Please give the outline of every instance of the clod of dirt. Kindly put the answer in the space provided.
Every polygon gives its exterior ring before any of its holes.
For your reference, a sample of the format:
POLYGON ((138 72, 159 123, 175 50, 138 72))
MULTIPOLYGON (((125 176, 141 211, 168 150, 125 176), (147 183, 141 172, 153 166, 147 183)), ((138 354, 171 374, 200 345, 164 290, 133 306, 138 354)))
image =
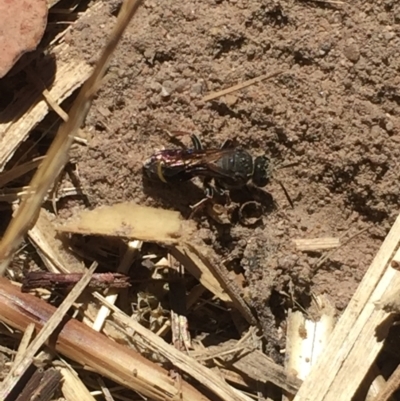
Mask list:
POLYGON ((349 43, 351 44, 347 44, 344 49, 343 52, 346 58, 352 62, 355 63, 359 60, 360 56, 360 51, 358 46, 354 43, 349 43))
POLYGON ((47 6, 47 0, 0 0, 0 78, 2 78, 12 67, 24 53, 34 50, 40 41, 46 28, 48 7, 47 6))

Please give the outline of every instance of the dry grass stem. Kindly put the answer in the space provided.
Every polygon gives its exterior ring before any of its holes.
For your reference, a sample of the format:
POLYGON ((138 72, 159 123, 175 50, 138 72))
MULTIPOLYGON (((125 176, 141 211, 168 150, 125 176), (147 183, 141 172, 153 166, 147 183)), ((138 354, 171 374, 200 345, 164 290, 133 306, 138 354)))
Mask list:
POLYGON ((59 387, 61 379, 61 375, 55 368, 50 368, 45 370, 41 369, 37 369, 30 378, 29 380, 17 397, 16 401, 29 401, 37 399, 37 395, 40 394, 40 401, 49 401, 53 400, 56 392, 59 387))
MULTIPOLYGON (((50 109, 52 109, 65 123, 68 119, 68 115, 59 105, 53 97, 49 90, 47 90, 44 84, 40 79, 29 66, 26 68, 26 72, 31 81, 42 94, 48 105, 50 109)), ((82 135, 74 138, 78 142, 85 145, 87 144, 87 140, 86 140, 80 136, 85 136, 85 134, 81 132, 81 129, 78 130, 82 135)))
POLYGON ((261 351, 257 350, 249 353, 242 357, 237 361, 232 364, 235 370, 258 382, 265 383, 270 382, 281 388, 290 394, 295 394, 300 387, 302 381, 293 375, 286 372, 282 366, 276 364, 264 354, 261 351))
POLYGON ((38 157, 26 163, 25 163, 18 166, 14 167, 10 170, 0 173, 0 187, 3 187, 10 182, 16 179, 38 167, 41 162, 43 161, 44 157, 38 157))
POLYGON ((198 270, 196 277, 201 283, 201 275, 208 271, 208 276, 212 275, 219 285, 228 296, 230 300, 229 301, 225 299, 228 305, 237 309, 248 323, 252 325, 258 324, 251 310, 242 297, 242 289, 235 279, 235 278, 229 275, 228 270, 223 264, 213 263, 207 255, 207 251, 195 246, 187 242, 183 246, 183 252, 175 252, 178 248, 171 249, 171 254, 178 260, 193 274, 193 271, 190 270, 190 264, 186 265, 187 258, 183 261, 179 259, 184 255, 190 255, 191 260, 196 260, 195 266, 199 269, 199 266, 203 266, 200 270, 200 275, 198 270))
POLYGON ((223 301, 230 302, 231 300, 228 294, 224 290, 209 268, 198 256, 198 255, 186 246, 184 245, 180 245, 175 247, 171 248, 171 253, 201 284, 217 297, 223 301))
MULTIPOLYGON (((41 100, 41 94, 37 92, 36 88, 28 87, 18 98, 18 100, 7 109, 7 114, 12 117, 8 123, 0 123, 0 171, 3 170, 7 162, 12 156, 20 144, 26 139, 33 128, 47 115, 49 108, 45 100, 41 100), (21 110, 29 110, 21 116, 21 110)), ((79 60, 69 60, 69 62, 64 62, 60 61, 57 65, 53 84, 50 91, 51 96, 60 103, 73 93, 89 76, 92 69, 87 63, 79 60)), ((60 46, 60 52, 65 50, 66 45, 60 46)))
POLYGON ((18 350, 14 360, 13 367, 9 374, 13 374, 13 369, 14 369, 19 366, 21 362, 22 362, 27 349, 33 337, 35 329, 35 325, 33 324, 29 324, 26 329, 24 333, 18 348, 18 350))
POLYGON ((134 333, 140 336, 147 345, 149 349, 160 354, 169 361, 177 368, 191 376, 225 401, 249 401, 248 397, 235 391, 220 378, 213 375, 210 370, 194 360, 184 353, 179 351, 172 346, 168 344, 161 338, 149 330, 133 319, 129 317, 116 307, 107 303, 104 298, 96 294, 95 297, 105 303, 113 312, 114 318, 120 322, 125 327, 129 328, 134 333))
POLYGON ((205 96, 201 99, 205 102, 213 100, 220 97, 250 86, 255 84, 272 78, 282 74, 284 72, 282 71, 278 71, 280 72, 275 72, 270 74, 266 74, 246 81, 242 83, 238 84, 226 89, 220 91, 214 92, 205 96))
POLYGON ((0 276, 3 272, 8 265, 13 253, 18 247, 24 236, 38 215, 41 206, 48 192, 61 172, 68 160, 68 153, 74 137, 85 119, 91 105, 92 100, 100 84, 113 53, 125 29, 141 3, 140 0, 125 1, 118 18, 117 24, 92 74, 84 85, 71 109, 68 121, 62 124, 43 162, 38 169, 30 184, 30 193, 24 197, 18 210, 7 229, 0 243, 0 276))
POLYGON ((398 248, 400 235, 400 215, 393 226, 364 277, 352 299, 336 326, 327 347, 314 366, 295 397, 295 401, 313 399, 314 401, 347 400, 354 395, 382 347, 384 342, 375 335, 377 326, 387 321, 389 315, 382 310, 376 310, 375 302, 381 299, 384 293, 394 288, 398 288, 400 280, 399 273, 390 267, 390 263, 395 252, 398 248))
MULTIPOLYGON (((142 241, 135 240, 129 242, 127 249, 116 271, 119 273, 127 274, 132 263, 136 257, 138 252, 142 245, 142 241)), ((92 328, 97 331, 101 331, 105 321, 108 316, 110 312, 109 308, 105 305, 101 305, 99 311, 93 324, 92 328)), ((114 305, 117 299, 119 291, 117 290, 110 289, 106 297, 107 302, 114 305)))
MULTIPOLYGON (((170 376, 168 371, 149 361, 135 351, 118 343, 95 331, 75 319, 69 319, 61 326, 54 344, 57 351, 80 364, 95 371, 104 376, 155 401, 172 401, 179 397, 183 401, 207 401, 208 399, 200 393, 192 386, 185 381, 181 382, 180 389, 170 376)), ((0 277, 0 319, 11 326, 23 331, 29 323, 34 323, 38 330, 43 327, 46 323, 56 313, 57 309, 43 301, 29 294, 23 293, 6 279, 0 277)), ((35 338, 33 345, 39 337, 35 338)))
POLYGON ((90 280, 92 274, 95 270, 97 266, 95 263, 83 276, 82 278, 67 296, 57 310, 45 324, 38 334, 27 349, 24 355, 21 359, 18 364, 15 364, 9 374, 3 382, 0 389, 0 399, 3 400, 8 396, 20 378, 31 364, 35 355, 60 323, 69 309, 83 291, 90 280))
POLYGON ((83 273, 85 269, 81 261, 77 257, 66 250, 62 241, 58 238, 51 219, 51 215, 46 210, 41 209, 38 219, 35 225, 28 233, 29 238, 35 247, 44 264, 49 271, 53 273, 83 273))
POLYGON ((67 366, 58 368, 63 378, 61 389, 63 395, 66 401, 77 401, 75 400, 84 401, 95 401, 95 399, 87 388, 83 383, 76 372, 71 367, 67 365, 67 366))

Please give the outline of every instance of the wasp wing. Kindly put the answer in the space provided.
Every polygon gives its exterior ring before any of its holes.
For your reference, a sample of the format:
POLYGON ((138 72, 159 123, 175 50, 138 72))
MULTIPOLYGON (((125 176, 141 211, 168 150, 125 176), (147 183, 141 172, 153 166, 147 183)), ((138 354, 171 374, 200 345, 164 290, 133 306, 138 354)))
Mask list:
POLYGON ((237 150, 234 148, 226 148, 222 149, 171 149, 163 150, 155 154, 146 162, 144 167, 148 177, 165 182, 185 181, 197 176, 207 177, 224 180, 236 180, 242 177, 236 177, 237 173, 233 175, 231 170, 227 167, 230 163, 228 161, 233 158, 237 150))
POLYGON ((205 151, 194 149, 167 149, 158 152, 145 162, 144 166, 144 170, 147 176, 151 179, 160 180, 164 182, 170 182, 185 181, 190 179, 199 174, 199 172, 207 169, 204 159, 205 151))

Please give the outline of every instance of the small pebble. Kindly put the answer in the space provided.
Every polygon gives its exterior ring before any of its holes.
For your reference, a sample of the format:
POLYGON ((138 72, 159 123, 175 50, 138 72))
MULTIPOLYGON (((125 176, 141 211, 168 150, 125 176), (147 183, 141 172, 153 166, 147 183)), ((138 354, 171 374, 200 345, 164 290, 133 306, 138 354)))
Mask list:
POLYGON ((327 54, 331 50, 332 44, 329 42, 324 42, 320 47, 319 51, 319 55, 323 56, 327 54))
POLYGON ((374 125, 371 129, 371 135, 373 135, 375 137, 379 137, 381 133, 381 129, 378 125, 374 125))
POLYGON ((278 263, 281 269, 288 271, 292 269, 295 265, 295 261, 293 258, 289 257, 280 258, 280 259, 278 263))
POLYGON ((146 60, 150 62, 150 64, 152 64, 155 56, 155 51, 152 49, 146 49, 143 54, 146 60))
POLYGON ((343 53, 347 59, 355 63, 359 60, 360 56, 360 52, 359 48, 356 44, 352 43, 353 44, 346 45, 344 49, 343 48, 343 53))
POLYGON ((152 81, 149 86, 150 89, 155 93, 159 93, 162 89, 162 87, 160 83, 153 81, 152 81))
POLYGON ((173 89, 174 85, 172 81, 168 80, 165 80, 162 84, 161 92, 161 96, 164 97, 169 97, 173 91, 173 89))
POLYGON ((161 92, 161 96, 165 98, 170 96, 170 92, 164 87, 162 87, 161 92))
POLYGON ((395 37, 395 33, 393 32, 388 32, 384 33, 384 36, 385 40, 389 41, 395 37))
POLYGON ((393 122, 389 120, 389 121, 386 122, 385 127, 386 131, 388 132, 392 132, 394 130, 394 126, 393 122))
POLYGON ((203 91, 203 86, 201 82, 198 82, 193 85, 191 89, 191 93, 195 94, 196 95, 201 95, 203 91))
POLYGON ((227 106, 232 106, 236 104, 238 100, 238 98, 234 95, 229 94, 225 96, 225 102, 227 106))

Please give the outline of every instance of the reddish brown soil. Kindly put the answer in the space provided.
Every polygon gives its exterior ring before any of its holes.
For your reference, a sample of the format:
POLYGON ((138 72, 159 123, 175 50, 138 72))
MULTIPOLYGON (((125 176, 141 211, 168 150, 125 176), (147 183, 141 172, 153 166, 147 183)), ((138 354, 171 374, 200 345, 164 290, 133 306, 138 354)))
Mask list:
MULTIPOLYGON (((294 209, 290 207, 277 181, 272 180, 266 188, 278 205, 264 212, 262 223, 256 227, 246 227, 240 224, 222 228, 204 216, 199 218, 200 236, 217 251, 221 258, 231 257, 235 266, 242 267, 248 280, 251 300, 262 322, 266 336, 270 335, 278 348, 279 337, 274 330, 281 306, 292 299, 306 307, 311 294, 327 293, 339 312, 345 308, 399 211, 400 101, 400 3, 395 0, 372 1, 356 0, 352 2, 233 0, 196 1, 146 0, 113 60, 105 81, 87 119, 86 128, 91 134, 90 146, 76 154, 79 175, 89 195, 92 206, 130 200, 143 204, 178 210, 187 216, 190 210, 189 206, 202 198, 202 190, 190 183, 175 186, 143 184, 142 162, 160 147, 175 147, 166 131, 185 131, 198 133, 207 147, 218 147, 226 138, 235 138, 254 155, 266 153, 276 164, 297 162, 298 166, 274 171, 294 200, 294 209), (334 253, 317 269, 318 259, 326 253, 304 253, 296 251, 292 239, 330 236, 343 238, 343 242, 361 230, 365 230, 334 253), (280 76, 209 102, 200 100, 206 93, 223 89, 257 76, 282 71, 280 76)), ((66 38, 82 57, 94 62, 114 22, 119 1, 115 2, 86 20, 79 21, 66 38)))

